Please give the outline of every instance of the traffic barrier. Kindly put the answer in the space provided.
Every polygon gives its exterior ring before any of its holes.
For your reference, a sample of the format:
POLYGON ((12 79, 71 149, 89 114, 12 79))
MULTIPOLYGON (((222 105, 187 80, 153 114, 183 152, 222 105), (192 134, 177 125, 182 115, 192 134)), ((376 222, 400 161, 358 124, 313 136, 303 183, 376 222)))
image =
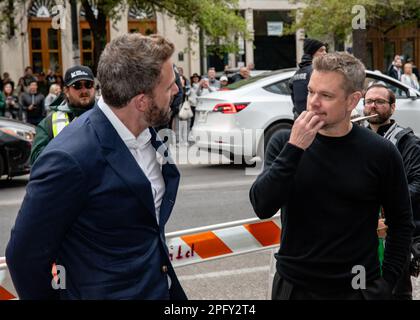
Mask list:
POLYGON ((15 291, 8 271, 6 262, 4 257, 0 257, 0 300, 9 300, 16 299, 17 295, 15 291))
MULTIPOLYGON (((170 258, 174 267, 179 267, 197 263, 204 262, 236 255, 268 250, 276 248, 280 245, 281 227, 278 213, 270 219, 262 220, 254 218, 190 229, 166 234, 166 240, 169 251, 170 258)), ((5 300, 16 299, 17 295, 15 291, 8 271, 6 262, 4 257, 0 257, 0 300, 5 300)), ((56 271, 52 273, 56 277, 56 271)))
POLYGON ((261 220, 258 218, 253 218, 192 229, 169 233, 166 236, 171 261, 174 267, 178 267, 236 255, 243 254, 276 248, 280 245, 280 239, 281 231, 279 213, 267 220, 261 220))

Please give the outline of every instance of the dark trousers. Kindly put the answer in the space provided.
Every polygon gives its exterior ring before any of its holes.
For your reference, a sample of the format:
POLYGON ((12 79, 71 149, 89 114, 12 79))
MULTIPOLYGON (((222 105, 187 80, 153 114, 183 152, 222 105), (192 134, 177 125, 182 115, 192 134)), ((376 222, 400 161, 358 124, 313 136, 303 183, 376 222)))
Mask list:
POLYGON ((405 267, 404 268, 402 273, 396 285, 393 290, 393 298, 396 300, 412 300, 412 286, 410 270, 410 263, 411 257, 410 257, 405 267))
POLYGON ((283 278, 276 272, 273 281, 272 296, 272 300, 387 300, 392 299, 390 288, 382 278, 373 281, 366 285, 366 289, 348 290, 344 290, 327 293, 312 291, 294 285, 283 278))

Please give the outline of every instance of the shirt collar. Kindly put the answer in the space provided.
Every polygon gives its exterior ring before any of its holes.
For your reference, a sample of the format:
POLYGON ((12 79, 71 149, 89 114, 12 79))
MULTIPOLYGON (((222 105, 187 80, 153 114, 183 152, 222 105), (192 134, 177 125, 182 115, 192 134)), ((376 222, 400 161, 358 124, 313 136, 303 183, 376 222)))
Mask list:
POLYGON ((145 148, 150 142, 151 138, 151 134, 149 129, 147 128, 140 133, 140 135, 136 138, 122 122, 111 109, 104 101, 102 97, 98 101, 98 106, 102 111, 111 123, 117 132, 120 137, 124 142, 128 148, 145 148))

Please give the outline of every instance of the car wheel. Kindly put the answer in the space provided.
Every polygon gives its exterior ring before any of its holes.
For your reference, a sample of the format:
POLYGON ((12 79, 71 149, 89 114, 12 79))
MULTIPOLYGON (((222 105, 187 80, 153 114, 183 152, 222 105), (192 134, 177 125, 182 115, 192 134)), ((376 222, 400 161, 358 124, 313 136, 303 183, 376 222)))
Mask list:
POLYGON ((264 149, 262 148, 262 144, 260 144, 258 152, 258 156, 263 160, 264 158, 264 154, 267 147, 268 143, 273 135, 278 131, 283 130, 290 130, 292 127, 292 123, 283 122, 281 123, 277 123, 269 127, 264 133, 264 149))

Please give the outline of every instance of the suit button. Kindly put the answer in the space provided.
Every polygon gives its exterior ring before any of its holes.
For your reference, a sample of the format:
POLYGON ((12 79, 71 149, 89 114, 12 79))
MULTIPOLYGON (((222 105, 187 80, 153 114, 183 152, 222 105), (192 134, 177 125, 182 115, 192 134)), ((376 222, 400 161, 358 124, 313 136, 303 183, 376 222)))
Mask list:
POLYGON ((167 273, 168 271, 168 267, 165 265, 163 265, 161 269, 163 273, 167 273))

